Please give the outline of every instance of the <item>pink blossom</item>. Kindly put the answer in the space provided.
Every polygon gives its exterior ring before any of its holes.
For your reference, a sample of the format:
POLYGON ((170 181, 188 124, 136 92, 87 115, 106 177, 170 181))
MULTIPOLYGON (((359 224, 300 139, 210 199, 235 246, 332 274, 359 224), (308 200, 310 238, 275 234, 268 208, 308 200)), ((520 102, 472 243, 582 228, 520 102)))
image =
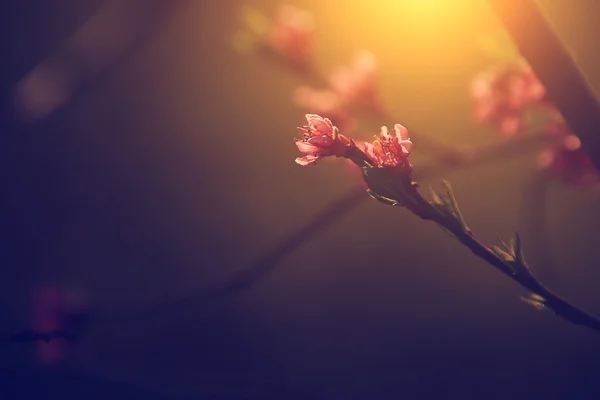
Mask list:
POLYGON ((294 93, 293 100, 297 105, 306 110, 311 110, 313 113, 321 115, 328 115, 329 119, 338 127, 346 131, 354 129, 356 122, 353 116, 348 110, 339 95, 333 91, 328 89, 318 90, 308 86, 302 85, 294 93))
POLYGON ((275 20, 275 24, 267 35, 267 43, 273 50, 284 58, 292 65, 301 69, 305 68, 310 64, 313 53, 314 37, 313 39, 314 26, 314 22, 311 14, 290 5, 286 5, 281 7, 275 20))
POLYGON ((339 133, 338 128, 334 126, 330 120, 315 114, 307 114, 306 117, 309 124, 299 128, 303 133, 303 138, 296 141, 297 147, 304 156, 295 160, 300 165, 307 165, 312 164, 324 157, 333 156, 344 157, 349 147, 355 147, 354 142, 339 133))
POLYGON ((365 142, 364 147, 364 151, 371 161, 378 167, 386 167, 409 166, 408 160, 408 156, 412 148, 412 143, 409 138, 408 131, 404 126, 397 124, 394 126, 395 136, 390 135, 387 127, 383 126, 381 128, 380 136, 372 143, 365 142))
POLYGON ((578 137, 570 132, 564 124, 556 123, 551 125, 547 132, 550 135, 555 139, 554 143, 541 150, 538 157, 538 162, 541 167, 548 170, 567 183, 578 186, 588 186, 600 182, 600 176, 591 159, 587 153, 582 149, 580 141, 578 137))
POLYGON ((531 68, 527 65, 516 67, 503 66, 478 75, 471 84, 471 94, 474 104, 474 110, 475 118, 480 122, 489 123, 498 127, 501 132, 508 136, 514 135, 522 128, 524 121, 524 111, 527 106, 542 102, 545 97, 545 89, 531 68))
POLYGON ((384 114, 385 112, 379 98, 378 80, 379 74, 379 70, 376 58, 371 52, 364 50, 357 53, 351 64, 348 66, 339 68, 330 76, 330 85, 335 92, 342 98, 344 102, 358 104, 366 107, 378 114, 384 114))

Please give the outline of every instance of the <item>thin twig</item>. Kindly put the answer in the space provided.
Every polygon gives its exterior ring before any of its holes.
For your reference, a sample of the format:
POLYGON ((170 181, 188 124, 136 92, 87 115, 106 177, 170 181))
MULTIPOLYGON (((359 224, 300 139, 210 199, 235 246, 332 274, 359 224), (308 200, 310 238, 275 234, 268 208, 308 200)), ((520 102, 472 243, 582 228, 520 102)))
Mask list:
POLYGON ((287 236, 276 246, 267 252, 249 266, 234 273, 232 277, 216 284, 198 293, 191 294, 185 297, 152 306, 145 310, 126 313, 118 315, 111 313, 106 317, 109 321, 151 317, 155 315, 195 303, 208 301, 228 295, 237 293, 247 290, 263 279, 276 269, 279 263, 319 232, 334 224, 368 198, 363 185, 350 190, 339 198, 328 204, 304 225, 287 236))
MULTIPOLYGON (((518 268, 514 267, 501 258, 492 250, 480 242, 472 233, 470 229, 466 229, 452 219, 441 213, 430 203, 420 195, 414 187, 407 189, 412 191, 411 199, 415 199, 415 203, 404 202, 406 208, 422 219, 433 221, 450 232, 473 253, 528 290, 541 297, 540 306, 553 312, 572 323, 582 325, 600 332, 600 319, 574 305, 545 287, 539 280, 534 277, 524 259, 519 260, 519 255, 512 261, 518 261, 518 268)), ((520 248, 515 251, 520 254, 520 248)))
MULTIPOLYGON (((42 85, 59 85, 67 87, 73 84, 69 97, 52 99, 53 103, 48 109, 28 122, 36 124, 52 114, 74 103, 95 89, 143 48, 149 44, 161 32, 171 16, 185 5, 190 5, 189 0, 175 0, 168 2, 157 0, 131 0, 127 2, 115 0, 104 5, 60 46, 31 71, 16 86, 16 100, 25 103, 37 100, 25 90, 28 81, 41 81, 42 85), (87 52, 92 51, 88 46, 98 46, 102 47, 99 61, 96 65, 87 52), (72 81, 66 82, 62 76, 64 67, 74 72, 69 77, 72 81), (113 31, 123 32, 122 36, 115 40, 113 31), (135 21, 130 20, 130 16, 135 16, 135 21), (51 70, 54 75, 46 76, 51 70), (96 42, 89 38, 94 35, 96 42), (102 31, 104 35, 99 35, 97 31, 102 31)), ((10 121, 12 129, 25 130, 29 129, 29 125, 23 125, 22 121, 10 121)))
MULTIPOLYGON (((596 317, 579 308, 553 292, 547 288, 532 275, 518 275, 507 273, 504 268, 504 263, 492 252, 484 245, 479 242, 475 237, 464 232, 454 232, 457 236, 460 242, 467 246, 474 254, 483 259, 495 267, 515 281, 532 292, 542 297, 544 300, 546 307, 565 319, 575 324, 583 325, 596 331, 600 332, 600 320, 596 317)), ((450 227, 445 225, 446 229, 450 227)))
POLYGON ((481 165, 495 161, 499 161, 522 154, 527 154, 539 148, 539 145, 549 140, 548 134, 540 133, 541 134, 528 135, 510 140, 504 140, 498 143, 473 147, 460 150, 453 150, 452 157, 444 158, 441 154, 437 159, 447 161, 444 163, 436 162, 419 166, 415 171, 415 176, 419 179, 421 179, 444 172, 451 168, 463 168, 473 166, 481 165))
POLYGON ((581 140, 583 147, 592 159, 596 167, 600 169, 600 106, 598 98, 587 80, 578 67, 572 53, 560 39, 538 4, 536 0, 488 0, 492 7, 514 40, 521 54, 530 64, 545 87, 549 96, 561 112, 571 129, 581 140))

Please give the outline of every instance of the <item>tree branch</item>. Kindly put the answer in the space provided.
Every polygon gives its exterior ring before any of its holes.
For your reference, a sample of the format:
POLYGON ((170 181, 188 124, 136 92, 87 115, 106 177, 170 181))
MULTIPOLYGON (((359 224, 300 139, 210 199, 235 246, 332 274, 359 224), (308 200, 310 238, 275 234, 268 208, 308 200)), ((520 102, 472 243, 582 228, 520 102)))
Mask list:
MULTIPOLYGON (((228 279, 198 293, 193 293, 186 297, 151 306, 145 310, 129 312, 118 315, 112 313, 106 318, 110 321, 121 320, 129 320, 150 317, 182 307, 197 303, 210 301, 214 299, 248 290, 272 273, 283 260, 320 232, 337 222, 369 198, 362 184, 350 190, 345 194, 325 206, 319 211, 304 225, 292 232, 272 248, 247 267, 236 272, 228 279)), ((471 167, 502 160, 537 148, 540 142, 547 139, 547 135, 539 135, 525 136, 512 140, 504 140, 495 144, 462 149, 459 157, 445 164, 440 161, 434 162, 419 168, 419 178, 428 178, 451 169, 471 167)))
POLYGON ((545 87, 549 96, 563 115, 569 126, 581 140, 583 147, 593 160, 596 168, 600 169, 600 106, 597 96, 579 68, 572 53, 560 39, 538 4, 535 0, 488 0, 495 12, 514 40, 521 54, 530 64, 545 87))

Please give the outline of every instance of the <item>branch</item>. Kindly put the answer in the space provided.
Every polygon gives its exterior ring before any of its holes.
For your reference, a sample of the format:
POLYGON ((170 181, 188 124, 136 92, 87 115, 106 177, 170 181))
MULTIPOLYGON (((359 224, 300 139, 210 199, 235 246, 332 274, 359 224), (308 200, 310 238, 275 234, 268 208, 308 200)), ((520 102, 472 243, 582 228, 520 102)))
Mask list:
MULTIPOLYGON (((438 161, 430 164, 421 166, 415 171, 419 179, 421 179, 447 171, 452 168, 462 168, 483 165, 491 162, 504 160, 509 157, 513 157, 522 154, 527 154, 539 148, 540 144, 551 139, 543 132, 538 134, 523 136, 488 145, 477 146, 464 149, 456 149, 451 153, 445 153, 449 157, 443 158, 441 153, 439 154, 438 161)), ((418 136, 414 143, 420 143, 418 136)))
POLYGON ((63 330, 54 330, 46 332, 30 330, 24 330, 17 333, 0 336, 0 341, 5 342, 29 342, 42 341, 49 343, 51 340, 62 339, 66 340, 70 342, 74 342, 77 338, 76 334, 63 330))
POLYGON ((473 253, 519 284, 533 293, 532 297, 523 299, 538 308, 550 310, 572 323, 583 325, 600 332, 600 320, 570 303, 547 288, 534 277, 525 261, 519 237, 517 233, 509 246, 502 241, 503 248, 496 246, 489 247, 481 243, 466 224, 449 183, 444 182, 445 193, 439 195, 432 191, 433 198, 432 202, 427 201, 418 191, 418 185, 410 178, 411 169, 401 165, 397 167, 388 167, 377 165, 365 154, 356 148, 350 148, 346 153, 363 171, 364 178, 370 188, 369 192, 373 198, 391 206, 403 206, 419 217, 436 223, 466 246, 473 253))
POLYGON ((17 129, 27 129, 23 122, 36 123, 65 107, 69 106, 88 93, 94 90, 141 49, 153 40, 162 30, 171 16, 184 5, 189 4, 187 0, 176 0, 168 2, 157 0, 122 0, 118 1, 108 1, 93 14, 89 19, 55 50, 22 78, 16 85, 13 101, 16 105, 16 109, 18 120, 12 121, 17 129), (47 96, 40 100, 39 92, 49 88, 65 92, 64 96, 59 95, 47 96))
MULTIPOLYGON (((441 218, 440 214, 431 212, 430 216, 432 220, 440 225, 454 234, 459 241, 471 250, 470 251, 490 264, 522 286, 538 296, 537 301, 539 307, 549 309, 570 322, 588 327, 600 333, 600 319, 584 311, 551 291, 536 279, 531 273, 529 267, 524 260, 518 260, 519 254, 514 254, 510 255, 520 264, 518 269, 512 269, 507 266, 507 260, 502 258, 495 252, 477 240, 470 230, 458 229, 456 224, 452 223, 446 218, 441 218)), ((431 204, 425 201, 430 208, 431 204)), ((422 214, 422 209, 418 211, 422 214)))
POLYGON ((600 106, 597 96, 577 65, 572 53, 559 38, 548 20, 535 0, 488 0, 494 10, 514 40, 521 54, 530 64, 545 87, 549 96, 556 105, 563 115, 569 126, 581 140, 583 147, 592 159, 596 167, 600 170, 600 136, 597 132, 600 128, 600 106))
MULTIPOLYGON (((274 247, 248 266, 236 272, 228 279, 198 293, 192 294, 187 297, 155 305, 141 311, 137 311, 116 315, 112 313, 106 318, 112 321, 151 317, 158 314, 199 302, 205 302, 250 289, 277 269, 278 265, 287 257, 316 235, 340 220, 370 197, 366 195, 364 186, 361 184, 325 206, 319 211, 305 224, 289 234, 274 247)), ((419 178, 431 177, 452 168, 471 167, 505 159, 536 148, 540 142, 547 139, 547 135, 542 134, 523 137, 490 145, 471 148, 462 149, 460 157, 447 164, 433 163, 420 169, 419 178)))
POLYGON ((368 198, 362 185, 353 189, 327 205, 305 224, 288 235, 278 244, 249 266, 236 272, 228 279, 198 293, 192 294, 186 297, 166 302, 152 306, 142 311, 136 311, 117 315, 113 312, 106 318, 110 320, 130 320, 136 318, 144 318, 149 317, 197 302, 207 302, 218 298, 248 290, 275 270, 279 263, 319 232, 334 224, 349 213, 368 198))

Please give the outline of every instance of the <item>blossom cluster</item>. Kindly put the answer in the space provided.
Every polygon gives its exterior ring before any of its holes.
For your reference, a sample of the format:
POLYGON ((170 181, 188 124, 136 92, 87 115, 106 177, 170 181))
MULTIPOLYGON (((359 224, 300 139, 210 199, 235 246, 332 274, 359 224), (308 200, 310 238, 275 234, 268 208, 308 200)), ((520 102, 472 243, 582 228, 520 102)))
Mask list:
POLYGON ((385 115, 386 111, 380 99, 378 84, 379 70, 377 59, 370 51, 365 50, 357 51, 348 64, 339 66, 326 76, 316 76, 314 59, 315 53, 315 20, 309 12, 289 5, 283 5, 272 19, 249 7, 242 16, 245 28, 237 33, 235 47, 244 52, 250 48, 263 50, 263 53, 273 56, 292 69, 305 75, 309 75, 324 82, 324 86, 319 88, 306 84, 301 85, 293 92, 292 100, 300 108, 308 112, 326 115, 341 128, 350 131, 356 126, 355 112, 360 110, 379 116, 385 115))
MULTIPOLYGON (((272 20, 254 10, 247 10, 244 16, 246 34, 257 47, 276 57, 295 70, 325 83, 319 88, 303 83, 293 93, 293 102, 311 116, 306 126, 302 128, 303 138, 295 143, 304 155, 296 161, 303 165, 312 164, 321 158, 332 155, 343 157, 350 147, 356 147, 356 143, 339 133, 340 129, 347 133, 355 132, 358 114, 362 111, 377 117, 389 116, 379 94, 379 67, 376 57, 367 50, 358 51, 347 65, 339 66, 328 75, 317 76, 315 68, 315 20, 309 12, 287 5, 281 7, 272 20)), ((482 49, 499 60, 493 67, 476 75, 471 83, 469 93, 472 101, 474 118, 479 123, 494 127, 503 137, 514 138, 533 130, 546 132, 549 143, 540 150, 539 165, 567 183, 586 185, 600 181, 598 173, 574 133, 570 132, 563 118, 550 99, 544 86, 531 67, 520 56, 508 36, 489 38, 482 49)), ((403 163, 403 156, 408 154, 410 146, 405 128, 396 125, 392 136, 386 128, 382 128, 379 138, 373 142, 360 145, 361 149, 376 165, 391 166, 395 163, 403 163)))
POLYGON ((471 95, 473 99, 475 117, 479 122, 492 124, 498 128, 502 134, 509 136, 515 135, 526 125, 527 107, 544 102, 546 93, 545 89, 531 68, 527 64, 515 66, 511 65, 501 65, 476 76, 471 85, 471 95))
POLYGON ((406 128, 398 123, 394 127, 394 135, 390 134, 387 127, 382 126, 379 137, 375 137, 374 142, 364 142, 361 150, 356 144, 354 140, 341 134, 336 126, 327 118, 314 114, 306 114, 307 125, 299 128, 304 136, 296 141, 297 148, 305 155, 296 159, 297 163, 303 166, 313 164, 324 157, 333 156, 351 158, 350 151, 360 152, 369 163, 378 168, 388 168, 403 167, 409 171, 411 167, 408 161, 408 157, 412 148, 412 144, 406 128))
POLYGON ((533 129, 540 130, 546 135, 549 143, 543 146, 538 157, 540 167, 550 172, 567 183, 580 186, 586 186, 599 182, 599 175, 589 156, 581 147, 581 143, 575 134, 571 132, 561 114, 548 98, 545 88, 529 65, 522 60, 517 63, 507 63, 498 65, 476 76, 472 82, 470 92, 473 103, 474 118, 479 122, 493 125, 503 136, 513 137, 533 129))

